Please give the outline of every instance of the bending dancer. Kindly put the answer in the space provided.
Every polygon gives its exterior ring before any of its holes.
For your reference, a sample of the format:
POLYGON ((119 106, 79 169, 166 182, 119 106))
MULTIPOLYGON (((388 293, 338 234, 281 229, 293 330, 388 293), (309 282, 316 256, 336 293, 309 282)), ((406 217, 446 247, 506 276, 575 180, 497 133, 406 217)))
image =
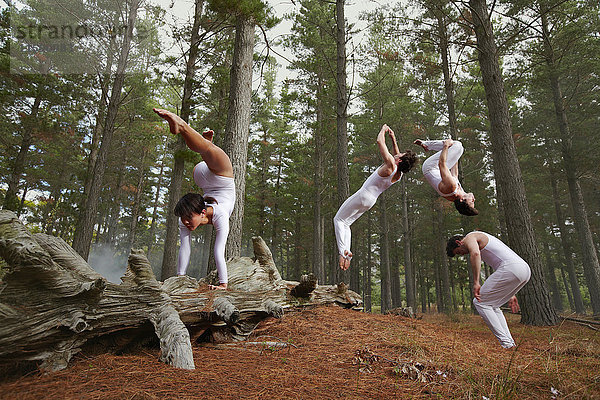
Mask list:
POLYGON ((473 286, 474 298, 473 302, 480 315, 499 341, 502 348, 510 348, 516 345, 511 335, 505 318, 499 307, 507 302, 514 314, 520 310, 515 294, 529 281, 531 272, 527 263, 504 243, 495 237, 480 231, 474 231, 464 236, 454 236, 448 240, 446 249, 448 257, 470 254, 470 262, 473 273, 474 284, 473 286), (479 285, 481 262, 482 260, 492 267, 494 271, 486 280, 483 285, 479 285))
POLYGON ((425 141, 418 139, 413 143, 421 146, 425 150, 432 150, 437 152, 434 155, 428 158, 423 162, 422 169, 424 176, 431 186, 443 197, 447 200, 454 202, 455 207, 462 215, 473 216, 479 213, 474 207, 475 198, 473 193, 466 193, 458 180, 458 161, 462 155, 464 150, 461 142, 450 139, 425 141))
POLYGON ((225 258, 225 247, 229 231, 229 219, 234 207, 235 199, 235 184, 233 176, 233 169, 230 159, 222 149, 212 143, 213 131, 207 131, 201 135, 175 114, 166 110, 154 108, 155 112, 169 123, 171 133, 182 135, 188 147, 202 156, 203 160, 194 167, 193 174, 194 181, 204 192, 204 197, 199 194, 189 193, 183 196, 175 206, 174 213, 179 217, 180 245, 177 268, 178 275, 185 275, 191 252, 191 232, 201 225, 212 224, 216 232, 214 248, 214 254, 220 285, 216 286, 210 285, 210 289, 226 289, 228 280, 225 258))
POLYGON ((342 204, 333 220, 339 254, 339 265, 342 270, 348 270, 352 254, 350 250, 351 240, 351 232, 350 227, 360 216, 374 205, 379 195, 402 177, 402 174, 408 172, 416 161, 416 155, 409 150, 404 153, 400 153, 393 131, 384 123, 377 137, 377 144, 384 163, 374 172, 370 175, 360 189, 350 197, 342 204), (389 151, 385 142, 386 131, 392 140, 393 146, 392 152, 389 151))

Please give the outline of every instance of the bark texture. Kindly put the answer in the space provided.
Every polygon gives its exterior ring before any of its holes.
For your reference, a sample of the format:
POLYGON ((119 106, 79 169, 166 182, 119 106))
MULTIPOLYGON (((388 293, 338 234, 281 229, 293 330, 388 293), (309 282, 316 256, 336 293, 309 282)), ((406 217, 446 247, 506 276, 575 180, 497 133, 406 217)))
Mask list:
POLYGON ((117 68, 108 105, 106 117, 103 127, 102 142, 99 149, 91 178, 90 190, 85 203, 85 208, 82 209, 73 239, 73 247, 84 259, 88 258, 93 235, 94 224, 97 216, 97 208, 101 193, 108 154, 110 150, 118 112, 121 104, 121 98, 127 64, 133 36, 133 28, 136 23, 138 9, 140 4, 140 0, 133 0, 128 3, 127 31, 123 38, 123 43, 117 64, 117 68))
MULTIPOLYGON (((324 117, 323 90, 323 75, 322 68, 318 67, 317 77, 316 116, 316 128, 314 132, 314 151, 313 155, 314 171, 314 192, 313 215, 313 272, 322 283, 326 280, 325 261, 324 236, 323 227, 323 218, 321 206, 323 201, 322 194, 324 187, 323 183, 324 173, 323 151, 325 118, 324 117)), ((322 28, 319 28, 319 32, 323 35, 322 28)))
POLYGON ((35 122, 41 103, 41 97, 38 93, 35 98, 30 115, 25 118, 23 129, 23 135, 21 143, 7 182, 8 186, 5 195, 3 206, 4 209, 8 209, 16 211, 19 207, 19 203, 17 195, 20 181, 24 173, 26 158, 33 141, 33 136, 32 132, 35 128, 36 124, 35 122))
MULTIPOLYGON (((187 146, 182 136, 180 134, 176 141, 174 163, 170 184, 167 211, 166 233, 161 271, 161 279, 166 279, 176 274, 177 244, 178 231, 178 217, 174 215, 173 211, 182 194, 181 193, 185 163, 185 158, 182 153, 186 151, 187 146)), ((184 81, 182 102, 180 116, 185 122, 189 122, 191 111, 194 77, 199 51, 201 19, 204 1, 200 0, 196 0, 194 18, 190 40, 190 45, 189 54, 186 63, 186 73, 184 81)))
POLYGON ((544 53, 549 74, 549 81, 552 92, 553 100, 557 122, 561 136, 561 149, 564 170, 566 175, 575 223, 575 227, 582 250, 584 273, 589 290, 591 303, 594 315, 600 316, 600 263, 590 227, 581 187, 576 169, 577 162, 572 149, 572 136, 565 107, 562 90, 557 69, 556 57, 550 39, 550 33, 545 11, 541 16, 544 41, 544 53))
POLYGON ((216 272, 199 282, 189 276, 172 277, 162 282, 157 281, 142 250, 132 250, 125 275, 119 285, 108 282, 91 268, 78 254, 61 239, 44 234, 31 235, 12 211, 0 211, 0 256, 9 264, 0 286, 0 365, 23 361, 38 361, 43 370, 53 371, 65 368, 72 356, 88 343, 119 343, 120 351, 129 344, 159 339, 161 350, 160 360, 179 368, 194 369, 191 342, 196 340, 233 341, 246 339, 260 321, 268 317, 281 317, 285 309, 297 306, 334 303, 348 307, 361 307, 360 296, 343 286, 319 286, 314 279, 305 278, 302 283, 282 280, 267 246, 261 238, 254 238, 255 259, 236 257, 228 263, 230 291, 208 291, 207 281, 217 280, 216 272))
POLYGON ((570 293, 568 289, 570 284, 573 299, 571 299, 575 312, 581 314, 585 313, 585 307, 582 298, 578 280, 572 256, 573 252, 570 243, 568 239, 569 235, 565 222, 565 218, 561 207, 561 203, 558 188, 558 184, 552 161, 549 166, 550 177, 553 195, 553 199, 557 221, 559 229, 563 255, 564 255, 564 269, 568 273, 569 285, 564 284, 568 294, 570 293))
POLYGON ((406 298, 407 306, 413 308, 411 309, 416 310, 416 298, 415 277, 415 273, 411 255, 411 228, 408 216, 408 194, 406 184, 406 178, 401 181, 401 187, 403 195, 402 197, 403 201, 402 207, 403 223, 403 231, 404 257, 405 271, 406 293, 406 298))
MULTIPOLYGON (((346 65, 346 48, 345 11, 344 13, 345 0, 336 0, 336 44, 337 48, 336 67, 336 81, 337 91, 336 114, 337 150, 337 160, 338 206, 341 206, 344 201, 349 197, 349 178, 348 155, 347 120, 347 112, 348 100, 346 80, 347 80, 346 65)), ((349 282, 349 271, 338 270, 338 281, 349 282)))
POLYGON ((383 192, 379 198, 379 202, 380 212, 379 216, 380 230, 380 265, 381 287, 381 312, 384 313, 392 308, 391 275, 389 251, 389 225, 387 217, 387 192, 383 192))
POLYGON ((236 199, 234 209, 230 219, 230 230, 226 248, 226 257, 232 257, 241 255, 242 233, 246 179, 246 173, 252 90, 252 75, 255 23, 252 17, 239 14, 236 20, 236 29, 234 51, 231 72, 229 106, 223 150, 228 154, 232 163, 236 188, 236 199))
POLYGON ((491 130, 490 137, 494 162, 494 173, 499 190, 498 194, 504 207, 504 215, 508 236, 508 245, 527 261, 531 269, 531 279, 520 292, 522 317, 521 321, 526 324, 543 325, 555 325, 559 320, 550 298, 543 274, 543 267, 536 242, 521 172, 513 139, 508 103, 498 60, 498 54, 490 18, 485 0, 470 0, 469 4, 472 14, 472 20, 477 40, 478 58, 485 90, 491 130))

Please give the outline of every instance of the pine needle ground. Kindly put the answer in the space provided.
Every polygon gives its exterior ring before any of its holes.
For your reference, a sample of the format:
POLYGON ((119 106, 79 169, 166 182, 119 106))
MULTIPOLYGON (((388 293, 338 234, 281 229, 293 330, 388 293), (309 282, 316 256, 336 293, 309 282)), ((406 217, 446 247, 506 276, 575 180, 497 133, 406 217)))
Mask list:
POLYGON ((457 314, 450 317, 442 315, 424 315, 420 320, 397 316, 361 313, 336 307, 318 307, 287 313, 282 319, 263 321, 247 342, 233 344, 194 344, 195 371, 178 370, 157 361, 159 349, 149 348, 125 355, 103 354, 97 355, 79 354, 66 370, 44 375, 36 371, 0 378, 0 399, 9 399, 312 399, 390 399, 394 398, 547 399, 600 399, 600 336, 598 332, 569 322, 553 327, 532 327, 519 324, 519 316, 507 315, 509 325, 519 346, 516 350, 503 350, 478 316, 457 314))

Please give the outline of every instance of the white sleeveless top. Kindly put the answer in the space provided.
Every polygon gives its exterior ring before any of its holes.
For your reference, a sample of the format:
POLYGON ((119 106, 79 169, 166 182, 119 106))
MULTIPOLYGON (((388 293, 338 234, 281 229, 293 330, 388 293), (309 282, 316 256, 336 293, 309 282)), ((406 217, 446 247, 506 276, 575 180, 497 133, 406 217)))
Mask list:
POLYGON ((456 183, 456 187, 454 191, 450 193, 442 193, 439 188, 439 184, 443 181, 442 180, 441 174, 439 170, 435 170, 424 172, 424 177, 440 196, 445 197, 449 197, 455 195, 459 190, 459 189, 464 191, 461 184, 456 177, 453 177, 456 183))
POLYGON ((380 166, 371 174, 363 184, 360 190, 365 190, 371 194, 376 198, 393 184, 399 181, 402 176, 401 172, 400 177, 396 182, 392 182, 392 179, 397 170, 397 165, 394 169, 390 176, 385 177, 379 176, 378 172, 381 167, 380 166))
POLYGON ((517 262, 525 262, 521 257, 499 239, 491 235, 481 231, 475 231, 472 233, 482 233, 487 236, 488 242, 481 250, 480 248, 481 259, 495 270, 502 265, 517 262))

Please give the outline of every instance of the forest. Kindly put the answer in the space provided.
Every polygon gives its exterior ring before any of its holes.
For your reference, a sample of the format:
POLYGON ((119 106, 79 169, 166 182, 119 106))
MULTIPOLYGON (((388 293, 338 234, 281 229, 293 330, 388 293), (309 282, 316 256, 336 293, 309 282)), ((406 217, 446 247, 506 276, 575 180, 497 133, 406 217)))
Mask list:
MULTIPOLYGON (((14 211, 31 231, 60 237, 105 277, 117 283, 132 247, 144 251, 158 280, 175 275, 179 233, 173 207, 182 194, 200 191, 192 179, 192 169, 201 159, 151 110, 156 106, 176 113, 198 131, 213 129, 215 142, 232 158, 237 193, 226 257, 252 255, 252 236, 264 238, 284 279, 295 280, 312 272, 320 284, 346 283, 363 298, 364 311, 382 313, 407 305, 419 312, 472 312, 471 275, 467 259, 447 258, 444 245, 450 236, 480 229, 500 238, 531 265, 531 281, 518 293, 523 324, 555 325, 562 314, 600 315, 600 168, 600 8, 596 0, 487 1, 430 0, 381 2, 358 14, 357 21, 346 17, 359 1, 291 0, 173 0, 164 3, 147 0, 3 0, 0 51, 0 199, 2 208, 14 211), (352 225, 353 263, 348 271, 340 271, 333 222, 337 209, 382 162, 375 140, 383 123, 394 129, 401 151, 412 149, 420 161, 403 179, 380 196, 375 206, 352 225), (413 143, 416 139, 459 139, 466 149, 460 163, 461 183, 476 196, 478 216, 461 216, 424 181, 420 166, 428 155, 413 143), (286 13, 274 12, 282 3, 286 13), (289 31, 277 31, 286 22, 289 31)), ((194 232, 188 275, 200 279, 216 268, 212 252, 213 230, 208 226, 194 232)))

